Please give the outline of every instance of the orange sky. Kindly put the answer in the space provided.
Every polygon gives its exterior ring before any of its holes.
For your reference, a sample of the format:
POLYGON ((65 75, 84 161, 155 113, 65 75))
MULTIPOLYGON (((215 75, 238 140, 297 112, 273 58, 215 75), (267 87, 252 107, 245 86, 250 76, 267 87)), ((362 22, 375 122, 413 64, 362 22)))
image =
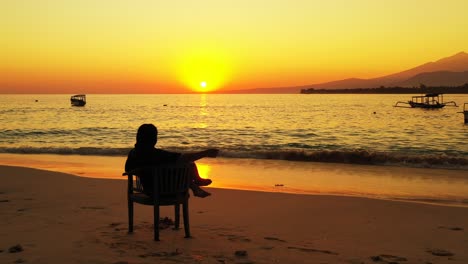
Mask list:
POLYGON ((302 1, 245 0, 231 1, 207 0, 187 1, 63 0, 17 0, 0 2, 0 28, 2 35, 0 42, 0 93, 183 93, 203 90, 200 83, 206 82, 205 91, 294 86, 306 85, 352 77, 369 78, 389 74, 468 50, 468 34, 461 34, 460 29, 468 28, 466 16, 468 1, 463 0, 393 1, 358 0, 302 1))

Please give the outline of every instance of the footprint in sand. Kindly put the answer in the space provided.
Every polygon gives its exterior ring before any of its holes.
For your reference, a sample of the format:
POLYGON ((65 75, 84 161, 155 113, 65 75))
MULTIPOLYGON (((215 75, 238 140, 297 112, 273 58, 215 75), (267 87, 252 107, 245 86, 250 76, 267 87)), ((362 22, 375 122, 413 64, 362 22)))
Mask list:
POLYGON ((23 247, 19 244, 16 245, 11 247, 10 247, 8 251, 10 253, 18 253, 24 251, 23 247))
POLYGON ((225 237, 230 241, 237 242, 251 242, 251 239, 248 238, 244 236, 231 234, 218 234, 218 236, 225 237))
POLYGON ((272 246, 261 246, 260 249, 265 250, 271 250, 275 248, 272 246))
POLYGON ((429 249, 425 252, 427 252, 435 256, 453 256, 455 255, 451 252, 446 250, 440 249, 429 249))
POLYGON ((321 250, 308 248, 294 247, 291 246, 287 248, 297 250, 304 252, 316 253, 320 253, 332 255, 339 255, 338 253, 327 250, 321 250))
POLYGON ((87 209, 96 210, 100 210, 105 209, 105 207, 95 206, 83 206, 79 208, 83 209, 87 209))
POLYGON ((254 264, 254 262, 249 260, 248 257, 248 252, 245 250, 237 250, 234 252, 234 256, 238 259, 236 260, 241 260, 241 262, 237 262, 235 263, 242 264, 254 264))
POLYGON ((155 257, 171 257, 176 256, 182 254, 177 248, 175 251, 169 252, 164 251, 160 252, 156 252, 143 254, 139 255, 140 258, 155 257))
POLYGON ((234 255, 238 257, 246 257, 248 254, 249 253, 245 250, 238 250, 234 252, 234 255))
POLYGON ((463 231, 464 229, 460 227, 452 227, 440 226, 437 228, 441 229, 445 229, 453 231, 463 231))
MULTIPOLYGON (((112 227, 114 231, 119 231, 124 230, 128 227, 121 227, 119 226, 123 224, 118 222, 112 222, 114 223, 110 223, 109 226, 111 229, 112 227)), ((106 233, 106 234, 110 232, 100 232, 102 233, 106 233)))
POLYGON ((264 237, 265 240, 276 241, 281 242, 285 242, 287 241, 274 237, 264 237))
POLYGON ((400 262, 404 262, 408 260, 404 257, 401 257, 392 255, 384 254, 380 254, 382 255, 372 256, 370 257, 372 261, 377 262, 382 262, 393 263, 398 264, 400 262))
MULTIPOLYGON (((264 237, 265 240, 274 241, 285 243, 287 241, 274 237, 264 237)), ((271 250, 275 247, 271 246, 263 246, 261 247, 260 248, 260 249, 267 250, 271 250)))

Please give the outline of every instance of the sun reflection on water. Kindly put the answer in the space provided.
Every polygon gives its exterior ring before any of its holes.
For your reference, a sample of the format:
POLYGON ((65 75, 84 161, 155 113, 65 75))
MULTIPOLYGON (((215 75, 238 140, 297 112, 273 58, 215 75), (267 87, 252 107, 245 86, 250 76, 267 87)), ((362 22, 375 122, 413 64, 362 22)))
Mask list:
POLYGON ((197 127, 200 128, 204 128, 208 127, 207 123, 204 121, 206 116, 208 116, 207 105, 207 98, 206 94, 201 94, 200 96, 199 113, 199 117, 197 127))

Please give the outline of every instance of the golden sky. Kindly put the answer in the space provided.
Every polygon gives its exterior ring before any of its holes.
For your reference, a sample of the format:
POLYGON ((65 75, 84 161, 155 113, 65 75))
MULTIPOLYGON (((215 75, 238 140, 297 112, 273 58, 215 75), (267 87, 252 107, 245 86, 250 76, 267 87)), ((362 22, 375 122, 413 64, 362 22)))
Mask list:
POLYGON ((468 1, 464 0, 282 0, 173 0, 5 0, 0 2, 0 93, 182 93, 196 91, 228 90, 305 85, 353 77, 368 78, 394 73, 468 49, 467 19, 468 1))

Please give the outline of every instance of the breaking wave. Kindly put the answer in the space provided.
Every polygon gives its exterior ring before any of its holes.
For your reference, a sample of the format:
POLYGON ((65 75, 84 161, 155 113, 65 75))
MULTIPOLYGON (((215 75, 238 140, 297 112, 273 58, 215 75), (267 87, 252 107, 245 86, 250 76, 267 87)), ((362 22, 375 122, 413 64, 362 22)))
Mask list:
MULTIPOLYGON (((408 167, 441 168, 460 169, 464 170, 468 169, 468 157, 461 155, 433 154, 421 154, 417 155, 398 152, 378 152, 363 150, 323 150, 309 151, 287 150, 272 150, 258 151, 234 150, 221 150, 219 156, 227 158, 239 158, 262 159, 294 161, 311 162, 323 162, 352 164, 371 165, 390 165, 408 167)), ((107 148, 87 147, 71 148, 43 147, 39 148, 35 147, 22 147, 14 148, 0 147, 0 153, 29 154, 48 154, 71 155, 121 156, 126 156, 131 148, 107 148)), ((183 152, 196 151, 195 149, 188 149, 178 148, 170 150, 183 152)))

